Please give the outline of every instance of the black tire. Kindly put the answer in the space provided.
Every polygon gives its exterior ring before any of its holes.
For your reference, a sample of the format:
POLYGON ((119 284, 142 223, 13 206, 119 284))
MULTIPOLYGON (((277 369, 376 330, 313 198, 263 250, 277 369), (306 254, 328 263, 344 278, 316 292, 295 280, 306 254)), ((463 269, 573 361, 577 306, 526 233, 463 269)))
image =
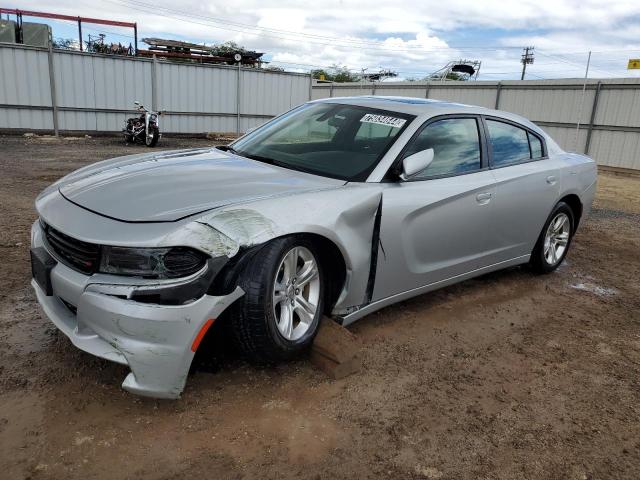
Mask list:
POLYGON ((575 218, 574 213, 570 206, 564 202, 559 202, 553 209, 544 225, 532 252, 529 264, 531 268, 534 272, 542 274, 549 273, 557 269, 568 253, 575 230, 575 218), (545 255, 545 237, 552 221, 558 218, 559 214, 564 214, 568 216, 569 222, 569 233, 565 249, 555 262, 550 262, 545 255))
POLYGON ((147 136, 145 136, 145 143, 147 147, 155 147, 158 142, 159 138, 159 130, 156 128, 151 128, 152 135, 151 137, 147 136))
POLYGON ((132 135, 124 134, 125 144, 130 144, 134 143, 134 139, 132 135))
POLYGON ((237 283, 244 291, 245 295, 233 305, 231 313, 231 324, 239 349, 250 362, 267 365, 293 359, 309 349, 317 332, 324 307, 324 277, 319 255, 313 243, 301 237, 292 236, 275 239, 267 244, 249 261, 240 274, 237 283), (306 333, 296 340, 288 340, 279 332, 273 306, 273 292, 275 279, 285 255, 295 246, 305 247, 311 252, 317 265, 320 279, 319 297, 314 317, 306 333))

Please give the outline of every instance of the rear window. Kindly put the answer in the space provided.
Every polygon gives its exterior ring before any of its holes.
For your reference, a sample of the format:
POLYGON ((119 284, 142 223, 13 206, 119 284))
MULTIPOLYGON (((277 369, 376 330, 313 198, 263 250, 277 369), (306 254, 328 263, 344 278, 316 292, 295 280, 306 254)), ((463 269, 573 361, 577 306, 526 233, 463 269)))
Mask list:
POLYGON ((541 158, 543 155, 542 143, 540 139, 536 136, 528 132, 530 146, 531 150, 531 158, 536 159, 541 158))
POLYGON ((521 128, 505 123, 491 120, 487 120, 487 124, 492 150, 492 160, 494 166, 501 166, 520 162, 531 159, 531 154, 529 146, 528 132, 521 128))

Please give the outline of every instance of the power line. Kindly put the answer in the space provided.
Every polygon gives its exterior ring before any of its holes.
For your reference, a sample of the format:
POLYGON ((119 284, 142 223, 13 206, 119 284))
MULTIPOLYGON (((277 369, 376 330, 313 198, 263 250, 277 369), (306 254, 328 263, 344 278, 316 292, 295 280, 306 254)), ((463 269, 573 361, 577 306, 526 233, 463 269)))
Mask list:
MULTIPOLYGON (((104 28, 100 29, 92 28, 87 26, 83 23, 83 30, 89 31, 97 33, 101 33, 107 35, 111 35, 126 38, 132 39, 136 38, 132 35, 129 35, 112 31, 104 28)), ((76 21, 72 20, 53 18, 47 18, 44 22, 58 22, 72 25, 76 26, 76 21)), ((119 28, 125 28, 124 26, 119 28)))
MULTIPOLYGON (((276 60, 268 62, 272 64, 285 65, 290 65, 304 67, 310 67, 314 69, 325 69, 329 70, 337 67, 338 68, 346 70, 352 73, 356 73, 360 74, 363 68, 378 68, 382 69, 382 67, 365 67, 353 68, 343 67, 339 65, 318 65, 312 64, 300 63, 277 61, 276 60)), ((429 76, 434 70, 424 71, 412 71, 397 69, 393 69, 394 72, 406 74, 419 75, 429 76)))
POLYGON ((115 36, 130 39, 134 39, 135 37, 131 35, 121 34, 123 33, 118 33, 110 31, 105 31, 92 28, 86 27, 83 26, 83 30, 91 31, 92 32, 106 35, 107 36, 115 36))
MULTIPOLYGON (((628 52, 640 52, 640 46, 636 48, 627 49, 623 48, 617 49, 610 49, 604 50, 592 51, 592 54, 599 53, 605 53, 628 52)), ((586 51, 574 51, 572 52, 558 52, 566 55, 584 54, 588 52, 586 51)))
MULTIPOLYGON (((336 42, 346 43, 350 46, 359 46, 366 45, 375 46, 384 51, 419 51, 458 50, 475 50, 498 51, 518 49, 522 47, 505 45, 497 46, 433 46, 427 47, 411 45, 401 48, 390 46, 381 41, 375 41, 359 39, 341 38, 323 35, 257 26, 199 14, 190 14, 186 12, 137 0, 106 0, 140 11, 186 22, 183 17, 205 21, 209 23, 196 22, 188 20, 192 23, 208 26, 212 23, 223 25, 215 27, 223 30, 260 35, 255 31, 286 35, 286 37, 274 35, 264 35, 269 37, 287 40, 299 39, 299 37, 331 41, 333 43, 319 43, 323 45, 336 46, 336 42), (159 9, 169 13, 160 13, 159 9)), ((595 53, 638 51, 639 49, 616 49, 593 51, 595 53)), ((579 52, 565 52, 565 54, 583 54, 587 51, 579 52)))
MULTIPOLYGON (((240 33, 290 41, 304 38, 306 42, 321 45, 345 48, 352 48, 356 47, 363 50, 380 51, 389 53, 394 52, 407 52, 411 53, 465 50, 486 51, 502 51, 514 49, 521 47, 503 46, 468 47, 464 46, 433 46, 429 47, 413 46, 407 46, 403 48, 392 47, 379 41, 374 42, 359 39, 339 38, 301 32, 295 32, 251 25, 216 18, 208 16, 190 14, 170 8, 153 5, 137 0, 106 0, 115 3, 124 5, 137 10, 171 19, 208 26, 215 24, 214 28, 240 33), (327 39, 330 43, 322 42, 327 39)), ((593 69, 611 76, 617 75, 599 68, 593 69)), ((574 64, 582 68, 582 64, 576 64, 565 59, 564 63, 574 64)))
MULTIPOLYGON (((274 60, 269 63, 275 64, 304 67, 308 67, 316 69, 332 69, 337 65, 324 65, 279 61, 274 60)), ((409 74, 427 77, 436 71, 435 70, 413 71, 401 69, 392 69, 399 74, 409 74)), ((480 76, 509 75, 519 74, 519 71, 491 72, 482 71, 480 76)), ((347 71, 354 73, 360 73, 363 67, 355 68, 346 68, 347 71)), ((527 74, 540 79, 545 79, 545 77, 529 72, 527 74)), ((557 72, 557 70, 553 70, 553 72, 557 72)))
MULTIPOLYGON (((424 47, 412 45, 401 48, 390 46, 380 41, 370 41, 359 39, 341 38, 301 32, 296 32, 271 28, 255 26, 223 19, 187 13, 166 7, 162 7, 137 0, 106 0, 112 3, 120 4, 139 11, 175 20, 202 25, 215 28, 253 35, 258 35, 290 41, 294 40, 299 41, 303 38, 310 43, 345 48, 358 48, 364 50, 382 51, 387 53, 398 52, 422 53, 462 50, 491 51, 505 51, 521 47, 503 46, 468 47, 464 46, 440 46, 424 47), (332 43, 325 43, 321 40, 328 40, 332 43)), ((538 51, 539 54, 559 61, 547 63, 563 63, 576 66, 582 69, 583 65, 564 58, 559 53, 553 54, 538 51)), ((611 72, 597 67, 592 69, 611 76, 618 76, 611 72)), ((513 72, 482 72, 483 75, 494 75, 510 74, 513 72)), ((110 32, 101 32, 106 34, 130 38, 131 36, 110 32)), ((428 75, 433 72, 402 72, 428 75)), ((289 63, 293 65, 315 67, 315 65, 289 63)), ((322 66, 322 68, 331 68, 331 66, 322 66)), ((287 62, 272 62, 288 64, 287 62)), ((528 72, 535 77, 540 77, 528 72)))
MULTIPOLYGON (((552 54, 544 53, 539 50, 538 51, 539 54, 550 58, 554 58, 564 63, 568 64, 573 65, 582 69, 584 68, 584 64, 577 63, 566 58, 559 54, 552 54)), ((609 76, 616 77, 617 75, 609 71, 598 68, 592 68, 592 70, 599 71, 608 75, 609 76)), ((581 53, 586 53, 585 51, 581 53)))
POLYGON ((172 19, 211 27, 212 23, 217 24, 214 28, 252 35, 257 35, 284 40, 299 40, 301 36, 311 43, 329 46, 358 47, 368 50, 378 50, 390 52, 433 52, 441 50, 484 50, 493 51, 517 49, 521 47, 503 46, 487 46, 483 47, 471 46, 436 46, 426 47, 410 45, 402 48, 393 47, 379 41, 369 41, 365 40, 333 37, 307 33, 282 30, 256 26, 214 18, 209 16, 192 14, 135 0, 106 0, 112 3, 116 3, 145 13, 152 14, 172 19), (325 40, 332 43, 323 42, 318 40, 325 40))

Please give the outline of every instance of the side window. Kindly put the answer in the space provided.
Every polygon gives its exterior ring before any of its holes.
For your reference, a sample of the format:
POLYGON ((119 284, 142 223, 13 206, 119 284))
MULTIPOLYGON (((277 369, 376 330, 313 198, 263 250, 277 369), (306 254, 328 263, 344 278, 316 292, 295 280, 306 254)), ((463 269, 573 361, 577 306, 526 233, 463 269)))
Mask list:
POLYGON ((519 162, 525 160, 529 160, 531 156, 529 147, 528 132, 521 128, 505 123, 488 119, 487 123, 492 151, 493 166, 501 166, 519 162))
POLYGON ((417 152, 431 148, 434 150, 434 158, 431 164, 423 171, 412 178, 421 179, 444 175, 458 174, 477 170, 481 168, 480 140, 477 121, 473 118, 453 118, 435 121, 426 126, 412 141, 404 155, 406 157, 417 152))
POLYGON ((534 159, 542 158, 543 155, 542 144, 541 140, 535 135, 528 133, 530 147, 531 149, 531 158, 534 159))

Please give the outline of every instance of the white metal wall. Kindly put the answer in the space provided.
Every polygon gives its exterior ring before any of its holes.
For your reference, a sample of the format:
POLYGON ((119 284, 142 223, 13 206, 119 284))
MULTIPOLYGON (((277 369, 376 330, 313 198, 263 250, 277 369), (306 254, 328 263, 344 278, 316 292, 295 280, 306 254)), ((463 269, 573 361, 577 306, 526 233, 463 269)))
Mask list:
POLYGON ((44 110, 29 110, 18 108, 23 105, 51 105, 51 94, 48 77, 48 59, 46 51, 37 51, 24 49, 0 48, 0 104, 8 106, 0 110, 0 128, 19 128, 52 129, 53 125, 51 112, 44 110))
POLYGON ((267 71, 244 68, 191 64, 182 64, 138 58, 97 55, 59 50, 53 51, 13 44, 0 44, 0 129, 53 130, 56 117, 58 130, 70 130, 112 132, 120 131, 126 118, 134 114, 134 101, 138 100, 148 107, 168 112, 163 119, 162 130, 166 132, 187 133, 222 132, 242 132, 309 100, 311 92, 310 75, 267 71))
POLYGON ((583 93, 583 80, 559 80, 480 82, 401 82, 334 84, 314 83, 312 95, 314 99, 357 95, 383 95, 428 98, 483 106, 517 113, 537 123, 565 149, 590 154, 600 165, 640 170, 640 79, 608 79, 604 80, 589 80, 583 93), (579 119, 580 129, 576 128, 579 119))
POLYGON ((586 152, 603 165, 640 170, 640 79, 589 80, 584 95, 582 80, 475 82, 398 82, 371 84, 315 84, 312 91, 308 75, 219 66, 180 64, 147 59, 105 56, 63 51, 55 51, 13 44, 0 44, 0 129, 53 130, 57 126, 60 130, 119 131, 125 118, 133 114, 133 101, 138 100, 150 107, 167 111, 167 116, 163 117, 163 131, 185 133, 222 132, 242 132, 310 99, 356 95, 393 95, 448 100, 500 109, 518 113, 541 125, 565 149, 586 152), (576 122, 580 119, 580 129, 576 136, 576 122))

